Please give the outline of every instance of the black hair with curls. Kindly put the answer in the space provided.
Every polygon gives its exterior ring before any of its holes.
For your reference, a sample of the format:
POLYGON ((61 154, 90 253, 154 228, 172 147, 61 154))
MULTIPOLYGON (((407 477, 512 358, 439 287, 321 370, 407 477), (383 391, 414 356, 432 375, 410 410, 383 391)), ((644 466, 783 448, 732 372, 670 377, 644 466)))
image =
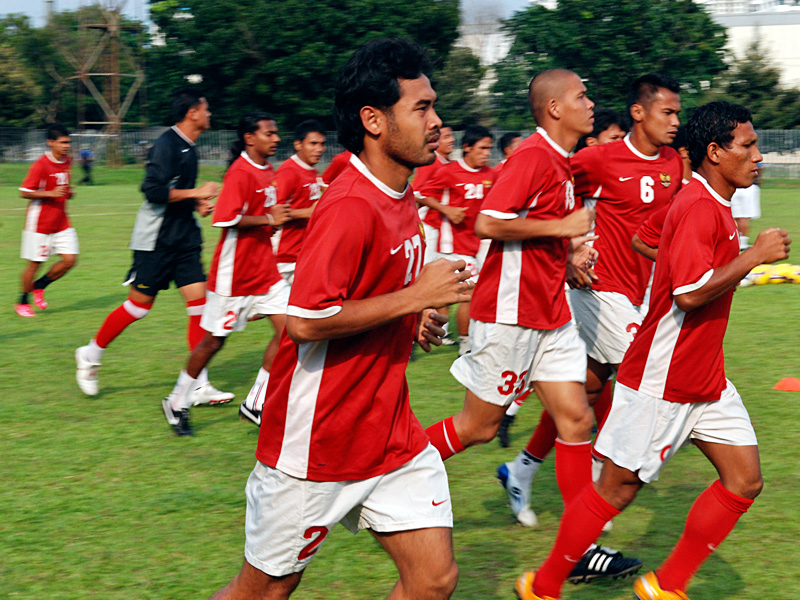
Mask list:
POLYGON ((744 106, 723 101, 714 101, 701 106, 695 109, 690 116, 686 124, 687 138, 687 144, 693 172, 699 168, 707 154, 707 148, 712 143, 716 143, 721 146, 727 146, 734 138, 733 132, 739 124, 752 122, 752 114, 750 109, 744 106))

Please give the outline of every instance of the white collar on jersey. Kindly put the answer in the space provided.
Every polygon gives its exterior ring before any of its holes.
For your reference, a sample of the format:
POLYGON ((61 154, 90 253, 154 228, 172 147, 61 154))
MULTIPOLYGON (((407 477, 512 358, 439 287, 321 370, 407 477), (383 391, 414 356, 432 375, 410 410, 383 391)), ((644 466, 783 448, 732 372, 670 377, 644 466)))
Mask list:
POLYGON ((472 168, 467 165, 463 158, 459 158, 457 162, 465 171, 476 173, 480 171, 480 169, 478 168, 472 168))
POLYGON ((552 139, 544 129, 540 127, 537 127, 536 132, 540 134, 551 147, 564 157, 568 158, 570 154, 554 141, 552 139))
POLYGON ((657 160, 660 156, 660 151, 655 155, 647 155, 639 151, 634 146, 630 141, 631 133, 628 133, 624 138, 624 142, 631 152, 638 157, 645 160, 657 160))
POLYGON ((408 183, 402 192, 397 192, 378 179, 372 174, 364 163, 360 160, 356 154, 352 154, 349 161, 374 185, 382 192, 388 196, 395 199, 402 199, 408 190, 408 183))
POLYGON ((438 162, 440 162, 443 164, 447 164, 451 162, 448 158, 443 156, 437 152, 434 152, 435 156, 438 162))
POLYGON ((306 163, 295 154, 290 157, 290 158, 301 167, 307 170, 314 171, 315 171, 315 167, 311 166, 306 163))
POLYGON ((187 137, 177 126, 178 125, 174 125, 170 128, 185 141, 191 146, 195 146, 195 142, 194 142, 187 137))
POLYGON ((696 172, 692 172, 692 178, 698 180, 718 202, 727 207, 731 207, 731 202, 726 200, 712 188, 705 178, 701 176, 696 172))
POLYGON ((270 163, 268 161, 262 166, 252 160, 249 156, 246 151, 241 151, 243 152, 239 155, 243 158, 250 164, 256 168, 260 170, 266 170, 270 167, 270 163))
POLYGON ((66 157, 62 160, 60 161, 56 159, 55 158, 51 151, 47 151, 46 150, 45 155, 51 162, 58 164, 62 164, 66 163, 67 159, 66 157))

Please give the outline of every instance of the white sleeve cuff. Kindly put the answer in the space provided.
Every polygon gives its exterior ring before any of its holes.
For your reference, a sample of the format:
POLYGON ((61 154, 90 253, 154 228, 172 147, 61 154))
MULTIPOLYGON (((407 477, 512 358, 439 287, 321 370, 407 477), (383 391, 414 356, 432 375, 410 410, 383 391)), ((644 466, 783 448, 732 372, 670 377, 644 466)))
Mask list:
POLYGON ((520 215, 516 213, 510 213, 502 212, 494 210, 487 209, 479 212, 493 218, 505 220, 512 220, 520 217, 520 215))
POLYGON ((287 316, 294 316, 309 319, 318 319, 327 318, 336 315, 342 310, 342 306, 333 306, 326 309, 316 310, 304 309, 290 304, 287 309, 287 316))
POLYGON ((673 292, 673 296, 681 295, 692 292, 704 286, 710 279, 714 273, 714 269, 711 269, 705 273, 697 282, 676 288, 673 292))

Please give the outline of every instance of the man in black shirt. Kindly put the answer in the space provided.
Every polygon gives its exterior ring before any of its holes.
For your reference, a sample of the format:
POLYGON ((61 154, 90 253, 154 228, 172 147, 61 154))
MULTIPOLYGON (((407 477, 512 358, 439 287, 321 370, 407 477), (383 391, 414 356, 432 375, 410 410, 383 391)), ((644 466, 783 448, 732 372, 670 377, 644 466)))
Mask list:
MULTIPOLYGON (((202 340, 204 333, 199 324, 205 302, 205 276, 201 262, 202 234, 194 213, 206 216, 213 211, 213 200, 219 192, 219 184, 211 181, 196 188, 198 161, 195 144, 201 133, 210 127, 210 113, 208 103, 201 93, 192 89, 181 89, 173 94, 172 105, 173 126, 157 139, 149 153, 145 177, 141 187, 145 199, 137 215, 130 245, 133 252, 133 263, 126 282, 130 287, 128 298, 122 305, 110 313, 93 339, 85 346, 79 347, 75 354, 77 366, 76 379, 81 390, 88 395, 98 394, 98 372, 104 349, 129 325, 147 315, 159 290, 167 289, 173 280, 185 300, 189 317, 187 336, 190 350, 202 340)), ((208 383, 207 372, 199 376, 193 399, 195 404, 228 402, 234 395, 220 392, 208 383)))

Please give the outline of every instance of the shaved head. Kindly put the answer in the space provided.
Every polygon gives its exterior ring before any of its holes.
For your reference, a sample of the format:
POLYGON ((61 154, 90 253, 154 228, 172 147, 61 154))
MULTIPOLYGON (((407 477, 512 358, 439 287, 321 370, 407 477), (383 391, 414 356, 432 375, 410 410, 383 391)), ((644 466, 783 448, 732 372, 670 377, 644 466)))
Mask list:
POLYGON ((570 86, 577 78, 580 82, 579 76, 572 71, 565 69, 550 69, 537 74, 530 83, 529 90, 529 104, 533 115, 538 124, 542 124, 551 100, 562 100, 565 93, 570 86))

